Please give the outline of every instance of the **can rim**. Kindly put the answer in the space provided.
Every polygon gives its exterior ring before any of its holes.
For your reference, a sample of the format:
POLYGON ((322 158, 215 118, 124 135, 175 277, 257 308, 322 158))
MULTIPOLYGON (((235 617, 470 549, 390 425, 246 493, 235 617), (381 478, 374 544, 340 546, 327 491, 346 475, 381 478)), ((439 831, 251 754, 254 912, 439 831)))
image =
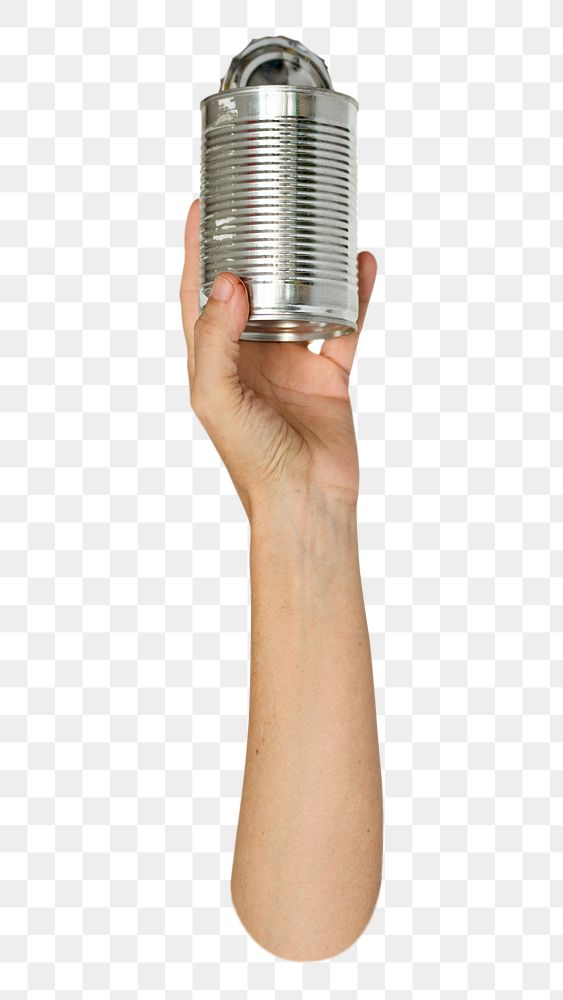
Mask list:
POLYGON ((219 91, 204 98, 200 102, 200 110, 206 104, 211 101, 218 98, 225 100, 236 99, 235 95, 240 95, 252 93, 262 93, 266 91, 279 92, 312 94, 318 95, 322 98, 340 98, 350 103, 359 110, 359 101, 351 95, 341 92, 335 90, 312 87, 297 86, 282 84, 275 84, 273 85, 259 85, 247 86, 224 91, 219 91))

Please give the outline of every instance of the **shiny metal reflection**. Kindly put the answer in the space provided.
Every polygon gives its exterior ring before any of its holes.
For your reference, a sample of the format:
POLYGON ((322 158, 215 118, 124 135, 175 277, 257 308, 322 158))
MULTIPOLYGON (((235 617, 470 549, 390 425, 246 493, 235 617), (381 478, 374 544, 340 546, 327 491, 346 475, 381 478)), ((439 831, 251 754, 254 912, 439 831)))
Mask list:
POLYGON ((222 269, 240 274, 250 291, 250 318, 241 339, 302 341, 339 336, 355 331, 358 308, 356 251, 357 247, 356 124, 358 104, 352 97, 334 91, 325 62, 293 39, 269 38, 255 40, 235 58, 221 82, 221 91, 201 101, 202 120, 200 246, 200 305, 205 305, 215 274, 222 269))

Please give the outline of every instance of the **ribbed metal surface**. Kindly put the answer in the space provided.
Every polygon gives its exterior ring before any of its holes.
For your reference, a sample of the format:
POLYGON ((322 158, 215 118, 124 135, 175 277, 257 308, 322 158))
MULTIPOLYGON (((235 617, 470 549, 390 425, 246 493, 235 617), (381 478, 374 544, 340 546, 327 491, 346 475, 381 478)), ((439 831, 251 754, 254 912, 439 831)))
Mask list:
POLYGON ((250 297, 250 317, 243 339, 264 340, 305 340, 337 336, 354 331, 357 316, 356 125, 357 104, 353 99, 330 90, 284 86, 257 86, 213 95, 202 102, 200 272, 201 304, 205 303, 215 276, 219 271, 234 271, 246 281, 250 297))

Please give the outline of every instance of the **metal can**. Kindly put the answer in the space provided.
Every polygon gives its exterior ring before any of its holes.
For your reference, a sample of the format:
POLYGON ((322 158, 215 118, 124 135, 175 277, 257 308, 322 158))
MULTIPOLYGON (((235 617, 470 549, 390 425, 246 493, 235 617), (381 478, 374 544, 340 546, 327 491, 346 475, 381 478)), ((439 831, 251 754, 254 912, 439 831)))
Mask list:
POLYGON ((334 91, 326 63, 300 42, 281 36, 254 39, 231 63, 218 92, 201 101, 200 276, 200 308, 205 305, 215 276, 220 270, 236 273, 246 282, 250 303, 249 321, 240 339, 259 341, 306 341, 336 337, 356 331, 358 309, 357 264, 357 179, 356 134, 358 103, 353 97, 334 91))

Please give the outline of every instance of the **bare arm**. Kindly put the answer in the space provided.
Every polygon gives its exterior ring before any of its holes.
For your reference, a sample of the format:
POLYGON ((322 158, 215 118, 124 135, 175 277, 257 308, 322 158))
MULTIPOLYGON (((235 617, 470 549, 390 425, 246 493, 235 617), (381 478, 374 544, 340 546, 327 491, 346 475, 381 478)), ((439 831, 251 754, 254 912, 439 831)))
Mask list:
POLYGON ((233 902, 248 932, 267 949, 286 958, 299 960, 324 959, 351 945, 367 924, 378 895, 381 874, 382 814, 380 774, 370 649, 359 570, 355 516, 329 506, 310 511, 306 498, 300 510, 278 511, 251 526, 252 651, 249 729, 245 775, 231 886, 233 902))
POLYGON ((356 442, 348 389, 349 374, 375 277, 375 260, 369 252, 358 255, 360 312, 357 333, 324 342, 319 356, 309 351, 306 344, 238 342, 249 313, 245 286, 233 273, 220 276, 200 316, 198 300, 198 201, 190 209, 186 231, 186 261, 181 287, 182 312, 187 344, 191 403, 227 467, 251 524, 250 560, 252 617, 250 708, 246 765, 231 884, 233 903, 247 931, 261 946, 284 958, 303 961, 327 958, 350 946, 366 926, 378 896, 381 875, 382 833, 381 785, 371 658, 359 566, 356 518, 359 476, 356 442))

